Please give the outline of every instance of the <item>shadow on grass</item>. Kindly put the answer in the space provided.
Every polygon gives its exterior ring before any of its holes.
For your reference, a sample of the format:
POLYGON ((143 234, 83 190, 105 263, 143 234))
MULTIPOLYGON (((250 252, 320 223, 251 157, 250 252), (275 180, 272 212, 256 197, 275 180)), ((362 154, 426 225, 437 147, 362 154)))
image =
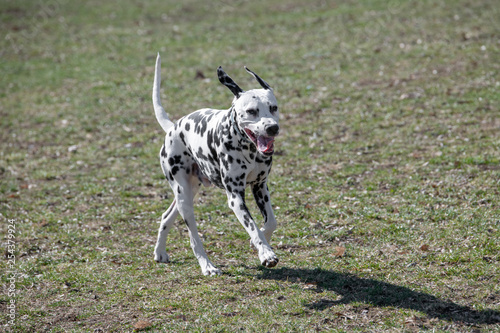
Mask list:
POLYGON ((425 313, 430 317, 471 324, 491 324, 500 323, 500 312, 493 310, 478 311, 466 306, 459 305, 450 301, 446 301, 425 293, 412 290, 408 288, 371 279, 361 278, 351 274, 339 273, 321 269, 294 269, 285 267, 277 269, 262 269, 262 274, 257 278, 280 281, 292 280, 299 278, 305 282, 316 282, 318 289, 329 290, 343 296, 341 300, 332 300, 324 299, 307 305, 310 309, 321 310, 340 304, 347 304, 353 302, 361 302, 380 307, 392 307, 410 309, 425 313))

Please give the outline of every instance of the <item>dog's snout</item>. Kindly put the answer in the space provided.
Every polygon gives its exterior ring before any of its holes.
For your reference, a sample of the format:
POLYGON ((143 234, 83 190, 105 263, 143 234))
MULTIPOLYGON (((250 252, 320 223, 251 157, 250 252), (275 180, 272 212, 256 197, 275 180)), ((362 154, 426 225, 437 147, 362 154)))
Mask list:
POLYGON ((267 127, 266 130, 267 135, 272 136, 276 136, 279 132, 279 125, 275 124, 267 127))

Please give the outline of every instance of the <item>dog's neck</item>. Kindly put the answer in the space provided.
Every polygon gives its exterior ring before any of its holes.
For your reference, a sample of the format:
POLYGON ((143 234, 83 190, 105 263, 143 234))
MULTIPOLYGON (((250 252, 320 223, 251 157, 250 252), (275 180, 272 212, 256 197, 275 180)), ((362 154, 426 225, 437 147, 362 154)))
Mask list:
POLYGON ((230 113, 230 123, 233 128, 237 134, 239 134, 243 140, 244 141, 250 143, 252 143, 250 139, 248 137, 245 132, 241 130, 236 121, 235 116, 236 110, 235 112, 234 106, 232 106, 229 111, 230 113))

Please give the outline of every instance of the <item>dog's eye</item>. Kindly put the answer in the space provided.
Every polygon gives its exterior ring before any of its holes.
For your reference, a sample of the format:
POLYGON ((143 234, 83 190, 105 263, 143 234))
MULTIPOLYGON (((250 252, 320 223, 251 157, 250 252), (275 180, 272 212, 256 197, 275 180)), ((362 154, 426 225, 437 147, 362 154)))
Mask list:
POLYGON ((270 112, 273 113, 277 112, 278 111, 278 107, 276 106, 270 106, 270 112))
POLYGON ((254 109, 250 109, 246 111, 249 115, 256 116, 258 114, 258 110, 254 109))

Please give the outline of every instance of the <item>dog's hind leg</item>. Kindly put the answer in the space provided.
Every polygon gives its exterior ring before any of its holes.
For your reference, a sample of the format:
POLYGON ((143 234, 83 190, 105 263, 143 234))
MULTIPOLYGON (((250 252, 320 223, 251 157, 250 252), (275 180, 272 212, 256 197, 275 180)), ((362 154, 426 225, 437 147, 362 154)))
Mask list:
POLYGON ((176 196, 177 206, 180 214, 183 218, 188 228, 190 239, 190 245, 198 261, 204 275, 220 275, 221 271, 216 267, 213 264, 209 259, 203 247, 202 242, 199 236, 196 222, 194 214, 193 202, 194 196, 199 187, 198 180, 196 178, 196 185, 193 186, 193 182, 188 182, 178 181, 181 179, 175 179, 179 182, 172 187, 176 196))
POLYGON ((157 242, 155 248, 155 253, 154 258, 156 262, 167 263, 169 262, 169 257, 166 251, 166 239, 169 231, 173 225, 177 216, 178 216, 178 211, 175 198, 172 203, 162 216, 161 222, 159 228, 157 242))

